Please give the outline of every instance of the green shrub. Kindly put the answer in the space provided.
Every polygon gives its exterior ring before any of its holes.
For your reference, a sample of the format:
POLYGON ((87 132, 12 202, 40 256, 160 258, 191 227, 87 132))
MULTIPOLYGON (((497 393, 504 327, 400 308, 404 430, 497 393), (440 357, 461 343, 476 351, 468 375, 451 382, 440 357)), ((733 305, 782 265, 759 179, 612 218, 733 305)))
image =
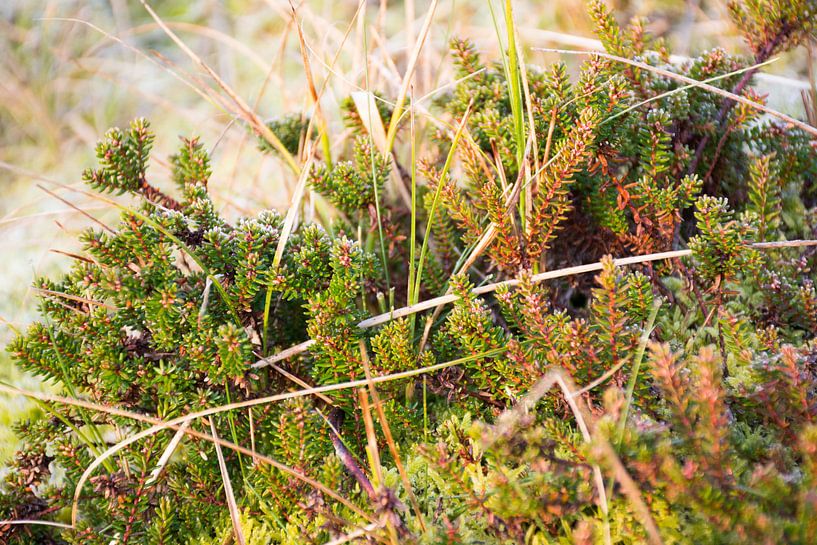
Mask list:
MULTIPOLYGON (((459 140, 440 130, 434 152, 417 165, 426 183, 416 189, 423 206, 412 211, 391 184, 412 184, 398 154, 386 157, 376 151, 351 102, 346 103, 348 125, 357 135, 347 160, 314 164, 307 182, 338 208, 339 220, 331 225, 288 224, 273 211, 230 223, 218 213, 207 192, 210 160, 198 139, 186 139, 172 161, 175 197, 151 185, 147 164, 153 137, 145 120, 109 132, 97 148, 100 166, 83 177, 96 190, 139 196, 139 207, 124 210, 115 229, 86 231, 83 252, 60 280, 38 279, 43 319, 7 347, 21 368, 100 408, 53 399, 44 403, 45 417, 17 425, 24 444, 8 467, 0 511, 6 519, 65 521, 77 496, 78 526, 68 529, 28 524, 0 528, 10 543, 231 543, 322 543, 348 535, 389 543, 814 543, 817 539, 817 343, 817 298, 813 275, 817 253, 798 247, 758 247, 752 243, 815 238, 817 164, 812 135, 700 88, 690 88, 652 71, 591 55, 571 80, 564 65, 525 69, 524 151, 516 138, 513 71, 485 65, 471 44, 457 40, 451 46, 460 81, 437 105, 440 114, 465 127, 459 140), (242 409, 214 410, 181 426, 149 434, 105 458, 80 490, 81 475, 113 443, 163 421, 233 403, 242 409), (454 306, 368 320, 389 302, 445 296, 454 306), (609 256, 648 254, 689 247, 692 256, 620 267, 609 256), (600 262, 595 280, 579 273, 542 282, 541 272, 593 262, 600 262), (427 241, 412 238, 414 215, 430 226, 427 241), (230 482, 240 511, 232 522, 224 482, 230 482), (213 446, 211 430, 243 451, 213 446), (473 287, 487 273, 500 285, 473 287), (326 387, 315 395, 293 393, 312 386, 326 387), (272 357, 295 345, 290 357, 272 357)), ((797 44, 814 28, 814 5, 807 1, 730 3, 756 58, 735 58, 718 49, 674 66, 664 45, 648 36, 639 20, 621 29, 600 0, 589 9, 608 52, 704 80, 760 102, 748 86, 753 70, 732 74, 797 44)), ((308 136, 304 115, 268 124, 293 154, 308 136)))

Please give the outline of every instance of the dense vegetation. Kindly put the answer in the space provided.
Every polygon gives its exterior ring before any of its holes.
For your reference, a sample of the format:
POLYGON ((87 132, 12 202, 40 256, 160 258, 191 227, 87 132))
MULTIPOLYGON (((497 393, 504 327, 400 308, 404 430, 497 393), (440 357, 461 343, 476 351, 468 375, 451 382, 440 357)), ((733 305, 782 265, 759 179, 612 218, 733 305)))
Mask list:
POLYGON ((749 87, 756 65, 796 46, 816 30, 817 10, 812 0, 730 2, 732 16, 743 29, 754 58, 736 58, 716 49, 679 65, 638 20, 621 29, 601 0, 592 0, 589 10, 608 55, 590 55, 573 78, 562 63, 543 69, 521 65, 513 41, 501 63, 486 65, 471 44, 455 39, 451 49, 460 80, 434 107, 441 121, 433 135, 414 131, 414 109, 379 96, 376 111, 359 111, 360 100, 345 101, 346 124, 356 137, 345 158, 328 157, 318 116, 292 116, 271 122, 261 151, 302 158, 303 180, 335 206, 335 213, 318 226, 266 211, 230 224, 207 195, 211 161, 198 138, 184 139, 172 162, 174 193, 158 189, 147 168, 154 137, 144 119, 108 133, 97 147, 99 166, 84 173, 86 183, 98 192, 133 195, 140 204, 123 208, 119 225, 88 230, 70 272, 57 280, 39 279, 42 318, 8 347, 19 366, 59 386, 64 397, 40 395, 45 418, 18 424, 23 446, 7 470, 0 517, 13 520, 77 522, 71 529, 29 524, 4 526, 0 534, 9 543, 320 543, 342 539, 390 543, 817 543, 817 300, 815 247, 784 243, 817 237, 817 165, 813 132, 757 110, 764 99, 749 87), (377 123, 407 151, 417 136, 435 141, 437 153, 421 159, 390 151, 377 123), (707 82, 748 100, 737 102, 652 68, 707 82), (692 250, 623 266, 609 258, 686 249, 692 250), (598 275, 556 273, 559 269, 596 262, 598 275), (416 305, 441 295, 440 305, 416 305))

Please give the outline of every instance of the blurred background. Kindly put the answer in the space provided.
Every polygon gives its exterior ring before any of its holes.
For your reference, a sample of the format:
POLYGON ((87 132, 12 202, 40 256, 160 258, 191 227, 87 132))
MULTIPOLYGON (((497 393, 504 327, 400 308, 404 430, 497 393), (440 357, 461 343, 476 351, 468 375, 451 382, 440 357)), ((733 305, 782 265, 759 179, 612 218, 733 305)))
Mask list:
MULTIPOLYGON (((91 223, 83 212, 112 223, 117 215, 103 203, 54 184, 80 188, 81 170, 95 165, 94 144, 111 125, 125 126, 136 115, 149 118, 157 135, 150 181, 167 187, 167 157, 175 151, 179 135, 200 135, 213 154, 214 174, 209 188, 226 215, 233 217, 271 207, 285 209, 295 182, 290 172, 274 157, 261 155, 245 127, 208 94, 215 84, 156 21, 140 0, 0 0, 0 339, 1 346, 37 316, 36 299, 28 287, 35 276, 67 268, 70 258, 63 255, 77 250, 76 234, 91 223)), ((160 0, 150 4, 161 21, 264 119, 307 110, 311 104, 296 22, 301 25, 313 76, 318 87, 329 80, 321 106, 330 122, 334 145, 344 145, 338 103, 351 92, 365 87, 395 96, 410 52, 426 16, 430 0, 346 0, 294 1, 280 0, 160 0)), ((721 47, 732 53, 748 53, 729 19, 726 0, 610 0, 621 24, 636 16, 646 17, 649 32, 664 37, 675 55, 694 56, 711 47, 721 47)), ((440 0, 419 62, 415 91, 417 97, 443 88, 454 80, 446 59, 448 40, 454 36, 471 38, 488 58, 499 59, 496 23, 502 26, 502 3, 497 0, 440 0)), ((516 1, 513 9, 528 63, 542 65, 557 60, 556 54, 532 51, 530 47, 597 49, 583 0, 516 1)), ((803 46, 763 70, 772 76, 758 80, 758 87, 769 94, 769 105, 791 115, 803 117, 802 91, 808 89, 810 56, 803 46)), ((10 422, 33 409, 21 398, 0 398, 0 462, 13 448, 10 422)), ((48 388, 14 369, 4 351, 0 355, 0 379, 27 388, 48 388)))

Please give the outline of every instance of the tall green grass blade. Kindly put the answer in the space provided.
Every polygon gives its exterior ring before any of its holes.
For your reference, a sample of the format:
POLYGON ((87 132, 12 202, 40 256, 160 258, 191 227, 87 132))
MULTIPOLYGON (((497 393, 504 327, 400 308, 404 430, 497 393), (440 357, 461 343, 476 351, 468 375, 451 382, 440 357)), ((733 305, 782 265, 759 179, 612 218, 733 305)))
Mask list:
MULTIPOLYGON (((508 46, 508 56, 507 77, 511 109, 514 123, 514 135, 516 143, 516 150, 517 168, 520 173, 524 169, 525 129, 523 99, 521 85, 521 77, 519 63, 519 53, 516 46, 516 35, 513 16, 512 0, 505 0, 505 17, 508 46)), ((524 233, 525 227, 527 201, 526 192, 521 192, 519 199, 520 225, 524 233)))
MULTIPOLYGON (((370 98, 367 102, 367 113, 370 130, 368 130, 370 158, 372 169, 372 180, 375 202, 376 219, 377 223, 382 266, 384 274, 384 280, 386 284, 387 292, 391 291, 390 275, 383 233, 379 190, 378 188, 375 155, 375 144, 371 129, 374 125, 372 116, 380 114, 372 107, 372 101, 370 98)), ((368 60, 365 64, 365 83, 367 93, 370 93, 370 84, 369 65, 368 60)), ((363 38, 364 56, 367 60, 369 54, 367 32, 364 27, 363 38)), ((387 148, 384 156, 388 158, 390 152, 390 146, 387 142, 387 148)), ((388 131, 391 133, 391 126, 388 131)))
POLYGON ((513 16, 512 0, 505 0, 504 12, 508 44, 508 57, 507 74, 512 112, 514 124, 516 145, 517 167, 521 169, 524 158, 525 140, 525 127, 519 56, 516 44, 516 34, 513 16))
POLYGON ((616 445, 620 444, 633 399, 634 392, 638 378, 646 346, 652 333, 657 315, 661 305, 660 299, 656 299, 648 318, 646 326, 639 342, 635 357, 626 392, 625 402, 620 419, 617 426, 616 435, 616 445))
POLYGON ((442 170, 438 182, 429 212, 423 241, 417 267, 417 275, 412 296, 414 299, 412 304, 416 304, 418 301, 422 278, 424 262, 426 257, 434 217, 443 185, 450 169, 456 150, 469 116, 472 104, 469 105, 464 114, 456 133, 453 138, 452 143, 442 170))

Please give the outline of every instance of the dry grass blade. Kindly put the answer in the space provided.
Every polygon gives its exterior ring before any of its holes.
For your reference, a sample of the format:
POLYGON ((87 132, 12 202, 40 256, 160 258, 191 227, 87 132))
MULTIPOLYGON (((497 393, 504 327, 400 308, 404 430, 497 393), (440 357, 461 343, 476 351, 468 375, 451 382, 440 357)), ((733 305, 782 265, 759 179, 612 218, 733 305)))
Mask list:
POLYGON ((308 158, 301 173, 289 205, 283 226, 281 236, 276 247, 276 251, 273 259, 272 268, 274 272, 279 266, 288 240, 295 226, 301 202, 303 198, 308 178, 309 170, 314 157, 314 149, 309 152, 308 158))
POLYGON ((96 218, 67 200, 61 197, 43 186, 38 184, 37 187, 52 197, 65 204, 93 222, 100 226, 105 230, 112 234, 116 234, 117 232, 96 218))
POLYGON ((379 523, 371 523, 369 525, 327 542, 326 545, 342 545, 349 542, 354 541, 366 535, 374 532, 379 527, 379 523))
MULTIPOLYGON (((293 374, 274 363, 269 363, 269 365, 274 370, 293 382, 306 389, 312 388, 313 386, 309 384, 299 377, 293 374)), ((327 396, 319 393, 315 395, 330 406, 334 406, 335 402, 327 396)))
POLYGON ((429 31, 438 2, 438 0, 433 0, 427 10, 427 14, 417 40, 411 56, 408 62, 406 70, 396 102, 389 124, 387 139, 387 149, 391 150, 393 146, 397 131, 398 123, 402 115, 405 101, 418 60, 420 56, 429 31))
MULTIPOLYGON (((577 391, 569 375, 559 367, 551 370, 535 383, 524 398, 514 407, 501 414, 497 419, 493 431, 485 444, 489 446, 499 438, 512 432, 522 416, 531 411, 542 397, 554 386, 558 385, 574 417, 585 442, 595 445, 601 445, 601 452, 613 469, 614 475, 625 489, 625 494, 633 505, 646 530, 649 542, 653 545, 661 545, 663 542, 655 522, 648 508, 644 503, 637 486, 629 475, 615 452, 605 438, 599 437, 594 441, 587 423, 588 419, 577 402, 577 391)), ((609 511, 607 496, 600 468, 594 464, 593 469, 601 509, 606 516, 609 511)), ((609 524, 605 524, 605 540, 610 544, 609 524)))
POLYGON ((419 504, 413 490, 408 474, 405 469, 400 458, 399 451, 391 433, 391 429, 382 406, 382 402, 372 379, 370 364, 365 342, 361 338, 359 345, 365 374, 370 394, 379 418, 384 436, 406 492, 409 496, 415 515, 420 526, 424 532, 427 528, 419 504))
POLYGON ((266 140, 283 158, 285 162, 296 174, 300 174, 300 168, 295 159, 279 139, 258 117, 247 103, 211 68, 176 35, 153 10, 146 0, 139 0, 145 9, 164 32, 183 52, 211 77, 222 90, 234 103, 238 115, 247 122, 254 132, 266 140))
POLYGON ((729 72, 699 81, 685 85, 676 88, 656 95, 632 105, 603 120, 602 124, 610 123, 614 120, 627 114, 647 104, 661 100, 668 97, 685 91, 692 88, 699 87, 701 83, 708 84, 748 72, 757 70, 762 67, 772 64, 780 58, 776 57, 763 62, 754 64, 729 72))
MULTIPOLYGON (((566 401, 572 412, 586 443, 590 443, 593 441, 583 413, 578 404, 572 392, 576 390, 569 375, 557 368, 556 382, 561 388, 566 401)), ((593 467, 594 479, 598 494, 601 510, 605 517, 604 532, 605 542, 610 545, 612 541, 610 534, 609 522, 606 521, 609 511, 608 499, 600 467, 594 464, 593 467)))
POLYGON ((37 525, 54 527, 66 529, 73 529, 74 527, 69 524, 51 521, 31 519, 17 519, 15 520, 0 520, 0 530, 3 526, 24 525, 37 525))
MULTIPOLYGON (((218 406, 165 421, 152 417, 112 407, 108 407, 87 401, 20 389, 0 383, 0 393, 11 395, 20 395, 34 399, 84 408, 151 424, 151 427, 129 437, 110 447, 96 458, 83 473, 76 486, 71 518, 75 524, 78 516, 78 504, 82 489, 90 476, 97 468, 112 456, 121 450, 164 429, 178 430, 183 423, 220 413, 300 397, 339 390, 364 387, 370 383, 379 383, 408 378, 458 365, 476 358, 489 357, 504 352, 504 348, 408 371, 366 379, 328 385, 218 406)), ((273 459, 255 452, 245 447, 222 440, 192 429, 187 429, 185 434, 211 442, 217 441, 220 445, 263 462, 319 490, 361 516, 371 520, 370 516, 355 505, 321 483, 273 459)))
MULTIPOLYGON (((603 50, 604 46, 600 40, 572 34, 557 32, 549 30, 519 26, 517 30, 530 42, 548 42, 586 49, 589 52, 603 50)), ((809 83, 788 77, 765 73, 758 73, 755 78, 769 85, 780 85, 803 90, 809 88, 809 83)), ((671 63, 682 63, 692 61, 691 57, 673 54, 669 58, 671 63)))
POLYGON ((542 48, 533 48, 537 51, 578 55, 594 55, 626 64, 670 78, 711 92, 740 103, 775 117, 812 135, 817 136, 817 128, 789 116, 771 108, 730 92, 697 80, 664 69, 649 65, 645 63, 598 51, 582 51, 542 48))
MULTIPOLYGON (((339 45, 330 63, 326 65, 318 55, 318 60, 327 71, 327 77, 325 77, 318 95, 318 100, 320 100, 328 87, 331 77, 338 75, 334 68, 342 52, 348 38, 360 14, 365 7, 366 0, 360 0, 356 10, 340 41, 339 45)), ((304 46, 312 52, 312 50, 305 41, 304 46)))
POLYGON ((602 384, 617 373, 622 367, 628 363, 628 359, 622 359, 621 361, 609 369, 599 377, 579 390, 573 392, 572 396, 578 397, 592 390, 601 384, 602 384))
POLYGON ((309 90, 318 124, 319 136, 323 148, 324 158, 328 165, 332 165, 331 152, 331 147, 328 135, 328 126, 321 107, 320 100, 321 99, 315 87, 306 43, 301 24, 297 20, 297 12, 295 6, 290 2, 293 21, 297 30, 302 59, 304 66, 304 70, 307 82, 307 86, 309 90))
MULTIPOLYGON (((236 541, 238 545, 246 545, 246 539, 241 526, 240 515, 226 464, 220 444, 214 441, 214 444, 224 488, 225 496, 229 511, 236 541)), ((209 418, 211 433, 214 439, 219 439, 213 418, 209 418)))
POLYGON ((376 98, 372 92, 368 91, 353 91, 351 95, 355 108, 359 114, 361 122, 372 139, 375 145, 381 154, 388 155, 386 131, 376 103, 376 98), (368 115, 362 115, 365 111, 368 115))
MULTIPOLYGON (((110 407, 87 401, 40 392, 26 390, 0 383, 0 392, 7 395, 22 396, 47 402, 73 406, 147 423, 154 425, 112 446, 93 461, 77 483, 72 511, 72 520, 75 526, 78 515, 78 502, 82 488, 93 471, 113 454, 134 443, 159 431, 166 429, 177 430, 186 422, 233 409, 261 404, 260 400, 250 403, 245 402, 209 409, 195 416, 189 415, 167 421, 114 407, 110 407)), ((249 449, 189 428, 184 433, 204 441, 217 442, 222 446, 254 458, 275 468, 315 488, 371 522, 370 516, 348 500, 319 482, 267 456, 254 452, 249 449)), ((364 386, 367 382, 363 380, 350 385, 348 383, 321 390, 326 391, 364 386)), ((311 394, 307 390, 276 396, 285 399, 311 394)))
POLYGON ((281 262, 286 245, 294 229, 309 176, 312 161, 314 157, 314 148, 310 148, 308 159, 300 173, 298 182, 291 199, 276 248, 269 274, 269 283, 265 296, 265 300, 263 320, 263 349, 266 350, 268 338, 267 334, 273 289, 273 281, 281 262))
MULTIPOLYGON (((12 210, 0 219, 0 226, 16 223, 22 223, 26 221, 47 217, 68 215, 78 212, 75 207, 66 208, 62 209, 45 211, 22 215, 15 215, 23 207, 21 207, 16 210, 12 210)), ((86 207, 84 211, 93 210, 107 210, 107 207, 101 206, 95 206, 93 207, 86 207)))
POLYGON ((649 541, 652 545, 663 545, 663 541, 656 523, 648 507, 641 496, 640 490, 635 482, 629 474, 618 456, 612 446, 606 438, 598 438, 596 447, 599 451, 600 455, 605 458, 612 468, 613 476, 619 483, 622 491, 629 501, 646 530, 649 541))
POLYGON ((817 127, 817 38, 812 38, 808 43, 806 47, 808 58, 808 86, 801 90, 802 99, 808 122, 813 126, 817 127))
MULTIPOLYGON (((358 326, 362 328, 374 327, 395 319, 438 307, 458 300, 459 296, 448 294, 412 305, 374 316, 360 322, 358 326)), ((613 259, 614 266, 632 265, 656 261, 666 260, 689 256, 693 254, 691 250, 679 250, 613 259)), ((585 273, 598 271, 602 269, 602 261, 540 273, 530 277, 533 283, 585 273)), ((817 240, 795 240, 789 241, 751 244, 751 247, 759 249, 774 249, 788 247, 796 247, 817 246, 817 240)), ((519 284, 519 280, 513 279, 480 286, 471 291, 475 294, 480 295, 495 291, 500 287, 511 287, 519 284)))
POLYGON ((48 251, 55 254, 61 255, 80 261, 87 263, 98 263, 95 261, 85 256, 71 252, 57 249, 52 249, 48 251))
POLYGON ((117 308, 108 304, 90 299, 65 293, 46 289, 38 288, 33 288, 33 290, 38 293, 44 295, 56 297, 93 306, 101 307, 113 311, 117 310, 117 308))
POLYGON ((182 424, 178 429, 166 448, 159 460, 156 467, 151 474, 147 482, 150 484, 156 480, 161 475, 184 436, 191 423, 190 421, 189 421, 182 424))
MULTIPOLYGON (((390 156, 385 128, 377 107, 375 95, 369 91, 355 91, 350 93, 356 109, 360 115, 360 119, 378 151, 384 156, 390 156), (366 115, 362 114, 366 111, 366 115)), ((389 170, 392 182, 406 205, 411 207, 411 198, 404 184, 401 175, 395 167, 389 170)))
MULTIPOLYGON (((372 416, 367 391, 362 387, 358 392, 360 407, 363 418, 367 441, 366 450, 370 465, 373 478, 373 483, 381 492, 384 488, 383 473, 372 416)), ((397 530, 391 517, 385 517, 384 521, 388 534, 389 540, 392 545, 398 545, 398 539, 397 530)), ((378 495, 374 494, 372 498, 376 500, 378 495)))
POLYGON ((311 339, 291 347, 266 358, 260 360, 251 365, 256 369, 265 367, 276 363, 276 362, 285 360, 296 355, 307 351, 316 343, 311 339))
POLYGON ((363 387, 357 391, 364 423, 364 428, 366 433, 367 441, 366 451, 368 456, 371 468, 371 472, 374 478, 372 483, 378 488, 383 486, 383 477, 382 468, 372 416, 367 392, 363 387))

